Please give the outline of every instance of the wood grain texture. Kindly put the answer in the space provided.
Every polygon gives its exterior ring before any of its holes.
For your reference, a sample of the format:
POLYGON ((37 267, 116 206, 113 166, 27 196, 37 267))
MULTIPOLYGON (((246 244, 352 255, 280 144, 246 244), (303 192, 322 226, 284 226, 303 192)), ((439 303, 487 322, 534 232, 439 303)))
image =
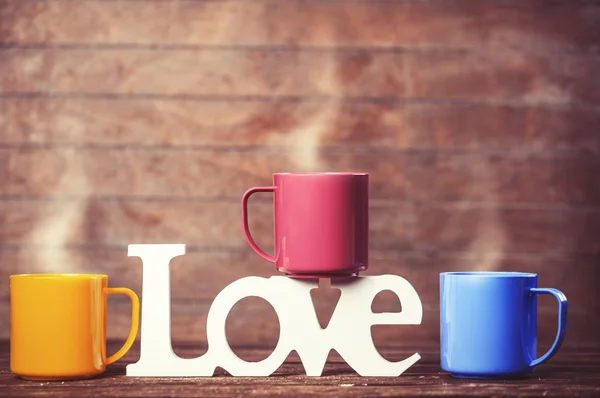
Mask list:
POLYGON ((181 150, 165 150, 161 148, 146 148, 134 147, 101 150, 75 147, 61 148, 0 148, 0 172, 5 176, 5 182, 0 188, 0 194, 29 196, 48 195, 124 195, 129 196, 144 195, 174 198, 178 197, 231 198, 239 199, 248 188, 271 183, 273 172, 324 170, 349 171, 367 171, 386 178, 372 180, 373 198, 381 198, 381 194, 394 199, 402 195, 402 154, 386 153, 321 152, 317 146, 298 147, 291 151, 282 151, 278 148, 257 148, 251 151, 240 151, 185 148, 181 150))
POLYGON ((401 141, 400 146, 406 148, 434 149, 441 152, 450 150, 497 151, 576 152, 598 152, 600 148, 600 136, 595 129, 600 123, 600 111, 574 107, 563 108, 557 107, 525 107, 513 106, 416 104, 412 106, 406 106, 404 114, 404 125, 399 135, 401 141))
MULTIPOLYGON (((287 395, 297 397, 331 395, 347 397, 418 396, 479 397, 498 396, 546 396, 553 397, 576 396, 597 396, 600 392, 600 385, 597 379, 599 351, 597 346, 578 346, 566 347, 548 362, 523 379, 491 381, 454 379, 439 368, 439 349, 433 345, 389 346, 380 349, 383 356, 390 361, 400 361, 418 351, 423 358, 398 378, 372 377, 360 377, 335 353, 330 354, 321 377, 306 377, 303 367, 297 355, 291 354, 284 364, 270 377, 231 377, 218 368, 215 377, 189 378, 137 378, 125 376, 125 366, 139 359, 139 349, 134 349, 121 361, 108 367, 106 373, 94 379, 53 383, 23 381, 8 371, 8 344, 5 340, 1 345, 2 355, 0 359, 0 383, 5 397, 54 396, 74 397, 111 396, 136 397, 142 395, 146 397, 159 397, 175 395, 183 397, 195 397, 200 394, 207 397, 254 396, 266 397, 287 395)), ((241 347, 236 350, 239 356, 250 361, 259 361, 269 355, 270 349, 241 347)), ((201 354, 194 345, 178 342, 173 348, 184 357, 193 357, 201 354)), ((120 342, 110 341, 108 351, 115 351, 120 342)))
POLYGON ((411 199, 430 201, 452 201, 456 200, 477 201, 486 201, 496 203, 516 203, 520 202, 539 203, 562 203, 598 205, 600 197, 598 167, 599 157, 591 153, 579 155, 538 153, 529 154, 517 150, 509 152, 488 154, 477 153, 453 154, 434 152, 426 154, 411 153, 406 155, 403 162, 406 183, 405 190, 411 199))
MULTIPOLYGON (((4 245, 57 248, 62 246, 105 247, 123 247, 131 243, 185 243, 196 249, 238 250, 247 248, 240 221, 240 205, 238 201, 183 201, 176 203, 167 201, 101 200, 66 200, 32 201, 16 199, 0 201, 3 228, 0 232, 0 240, 4 245)), ((600 211, 593 209, 552 209, 499 207, 494 205, 460 204, 435 205, 404 202, 383 202, 371 206, 369 246, 375 250, 457 251, 524 253, 535 253, 547 255, 580 254, 591 255, 600 252, 600 242, 595 238, 600 231, 600 211)), ((257 242, 268 251, 273 249, 273 209, 270 201, 257 201, 250 204, 250 229, 257 242)))
MULTIPOLYGON (((239 201, 186 201, 175 203, 160 201, 150 202, 93 200, 89 201, 41 201, 3 200, 0 204, 0 210, 3 214, 4 228, 0 233, 0 239, 4 244, 54 246, 60 245, 89 246, 124 246, 130 243, 183 242, 197 248, 218 248, 235 250, 246 247, 241 224, 241 207, 239 201)), ((404 247, 408 245, 407 232, 403 227, 410 215, 404 210, 406 206, 400 205, 372 206, 370 224, 372 236, 370 241, 374 248, 404 247)), ((273 207, 271 203, 258 200, 250 205, 250 228, 257 241, 267 249, 271 250, 273 238, 273 207)))
POLYGON ((5 176, 0 191, 1 195, 36 196, 92 195, 111 196, 148 196, 169 197, 240 198, 244 191, 252 186, 260 186, 271 183, 271 173, 289 171, 358 171, 371 173, 371 199, 441 201, 489 201, 503 203, 553 203, 600 204, 600 185, 597 171, 600 166, 600 158, 593 153, 573 154, 555 154, 518 152, 483 153, 471 152, 461 153, 394 151, 385 150, 327 151, 307 143, 305 147, 288 148, 262 147, 247 151, 183 148, 179 149, 134 147, 101 149, 73 146, 47 148, 43 147, 0 148, 0 172, 5 176))
POLYGON ((129 2, 77 1, 52 1, 2 2, 0 19, 12 22, 1 25, 0 38, 4 43, 19 44, 49 44, 72 43, 87 45, 101 44, 186 45, 321 46, 365 46, 377 48, 398 46, 419 47, 498 48, 521 48, 537 51, 567 51, 597 49, 600 36, 596 28, 600 18, 598 7, 592 2, 584 6, 573 1, 554 1, 549 4, 542 1, 498 1, 482 3, 465 0, 455 1, 424 2, 350 1, 345 2, 287 1, 262 0, 249 2, 248 1, 174 2, 163 1, 139 3, 129 2))
POLYGON ((405 222, 405 227, 412 239, 412 248, 419 250, 450 250, 483 252, 487 251, 515 253, 538 253, 551 256, 562 253, 575 253, 598 254, 600 247, 596 238, 600 232, 600 212, 596 210, 544 210, 537 208, 501 208, 494 206, 475 206, 471 205, 439 206, 423 205, 419 204, 410 207, 409 213, 413 220, 405 222))
POLYGON ((437 150, 441 151, 472 150, 480 151, 509 150, 556 152, 600 152, 600 137, 595 130, 600 123, 600 110, 573 108, 509 106, 420 103, 376 103, 332 101, 275 102, 271 101, 213 101, 138 99, 66 98, 0 98, 0 144, 69 144, 103 146, 159 146, 178 147, 201 146, 318 146, 322 148, 392 147, 403 149, 437 150))
POLYGON ((39 49, 9 48, 0 52, 4 62, 0 63, 0 93, 19 93, 38 92, 135 95, 304 97, 324 96, 372 98, 418 98, 492 101, 525 104, 600 104, 600 81, 593 72, 600 67, 600 56, 588 55, 563 57, 548 55, 535 56, 516 53, 444 53, 404 54, 356 50, 329 52, 276 51, 263 49, 148 50, 144 49, 81 49, 59 48, 39 49))
POLYGON ((256 101, 202 101, 169 99, 165 100, 98 99, 88 98, 66 99, 50 99, 6 98, 0 100, 0 143, 37 143, 76 144, 102 146, 170 146, 177 147, 200 146, 309 146, 328 147, 351 146, 396 147, 402 134, 404 107, 398 104, 362 103, 346 103, 338 101, 314 101, 292 102, 256 101))
POLYGON ((98 49, 4 49, 0 54, 3 60, 0 64, 0 93, 53 92, 75 92, 99 94, 142 95, 154 94, 165 95, 235 96, 315 96, 404 97, 404 60, 402 54, 361 52, 294 52, 251 49, 162 50, 98 49))
POLYGON ((513 52, 501 53, 490 52, 473 54, 433 53, 407 56, 407 74, 410 78, 410 83, 407 88, 407 96, 434 99, 454 99, 469 100, 475 98, 483 98, 494 101, 533 104, 600 104, 600 80, 594 75, 600 64, 600 56, 572 56, 566 57, 538 56, 513 52))

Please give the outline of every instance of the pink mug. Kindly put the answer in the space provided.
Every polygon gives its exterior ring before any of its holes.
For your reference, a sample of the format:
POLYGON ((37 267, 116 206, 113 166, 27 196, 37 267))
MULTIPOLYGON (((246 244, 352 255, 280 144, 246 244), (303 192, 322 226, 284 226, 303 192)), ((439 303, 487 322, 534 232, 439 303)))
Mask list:
POLYGON ((277 270, 293 277, 308 278, 354 276, 368 268, 368 212, 369 176, 365 173, 318 173, 274 173, 273 178, 273 186, 251 188, 242 196, 242 215, 244 232, 246 239, 253 250, 264 259, 275 263, 277 270), (267 254, 255 243, 249 230, 247 203, 250 196, 257 192, 274 192, 274 225, 275 251, 274 255, 267 254))

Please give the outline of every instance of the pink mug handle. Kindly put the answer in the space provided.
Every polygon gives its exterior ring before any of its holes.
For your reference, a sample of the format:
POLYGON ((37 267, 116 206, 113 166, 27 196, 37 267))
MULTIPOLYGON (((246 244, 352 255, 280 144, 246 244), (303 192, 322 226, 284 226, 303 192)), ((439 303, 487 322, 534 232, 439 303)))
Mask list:
MULTIPOLYGON (((271 262, 275 262, 276 260, 274 255, 270 255, 263 251, 255 242, 250 233, 248 223, 248 211, 247 206, 249 197, 253 194, 259 192, 274 192, 276 188, 274 187, 254 187, 245 192, 242 198, 242 214, 244 234, 246 239, 248 243, 255 252, 264 259, 271 262)), ((278 251, 275 247, 275 253, 278 251)))

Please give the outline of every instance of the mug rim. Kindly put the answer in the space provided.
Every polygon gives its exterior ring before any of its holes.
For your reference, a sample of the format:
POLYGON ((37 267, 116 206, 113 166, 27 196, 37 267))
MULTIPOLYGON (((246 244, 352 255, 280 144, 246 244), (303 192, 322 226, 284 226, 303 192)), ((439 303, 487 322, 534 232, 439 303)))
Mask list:
POLYGON ((80 273, 32 273, 30 274, 16 274, 10 275, 11 279, 15 278, 16 279, 57 279, 61 278, 78 279, 104 278, 109 278, 106 274, 80 273))
POLYGON ((368 176, 369 174, 365 172, 279 172, 277 173, 273 173, 274 176, 285 176, 283 175, 292 176, 368 176))
POLYGON ((537 277, 537 274, 533 273, 524 272, 502 271, 454 271, 452 272, 444 272, 440 273, 440 276, 451 276, 474 277, 511 278, 526 278, 537 277))

